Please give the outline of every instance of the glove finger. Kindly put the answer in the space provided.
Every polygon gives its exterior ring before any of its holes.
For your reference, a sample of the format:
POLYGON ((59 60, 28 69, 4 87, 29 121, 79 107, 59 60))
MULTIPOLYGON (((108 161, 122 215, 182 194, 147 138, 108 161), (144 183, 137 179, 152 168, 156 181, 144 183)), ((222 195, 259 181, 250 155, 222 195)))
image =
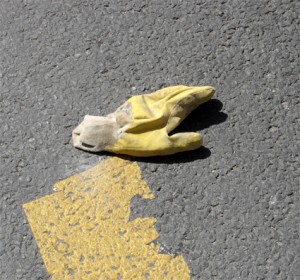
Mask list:
POLYGON ((213 95, 215 91, 213 87, 207 86, 201 87, 191 87, 182 93, 177 97, 177 101, 173 107, 169 117, 166 129, 168 134, 179 125, 188 115, 200 105, 208 101, 213 95))
POLYGON ((172 154, 173 153, 175 153, 185 151, 189 151, 197 149, 201 147, 203 143, 203 138, 201 134, 199 133, 189 132, 191 133, 177 133, 169 137, 170 145, 170 146, 173 150, 172 154))
POLYGON ((177 85, 179 86, 172 86, 161 89, 149 94, 146 94, 144 95, 145 97, 153 102, 156 102, 164 99, 167 98, 169 99, 170 97, 178 95, 180 93, 190 88, 187 86, 181 85, 177 85))
POLYGON ((165 125, 170 112, 170 104, 174 103, 175 105, 176 101, 171 101, 177 96, 188 89, 190 88, 186 86, 174 86, 159 90, 153 93, 140 95, 132 96, 128 101, 132 109, 133 118, 136 122, 132 127, 133 129, 141 124, 146 125, 146 123, 154 123, 150 126, 156 125, 154 126, 160 127, 165 125))

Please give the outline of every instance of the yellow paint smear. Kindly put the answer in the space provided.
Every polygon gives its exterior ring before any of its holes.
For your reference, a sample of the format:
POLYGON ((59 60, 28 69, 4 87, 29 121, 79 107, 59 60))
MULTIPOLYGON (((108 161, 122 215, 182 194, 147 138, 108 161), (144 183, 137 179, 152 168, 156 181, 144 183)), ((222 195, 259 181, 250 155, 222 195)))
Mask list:
POLYGON ((159 246, 152 243, 158 236, 154 226, 156 221, 154 218, 140 218, 130 221, 130 201, 135 195, 139 195, 146 199, 153 199, 154 197, 146 183, 141 177, 141 172, 137 164, 118 158, 112 158, 102 162, 92 169, 62 181, 54 185, 58 192, 23 205, 36 240, 48 271, 52 275, 52 279, 60 280, 75 279, 107 279, 111 280, 140 279, 190 279, 190 271, 183 257, 158 253, 159 246))

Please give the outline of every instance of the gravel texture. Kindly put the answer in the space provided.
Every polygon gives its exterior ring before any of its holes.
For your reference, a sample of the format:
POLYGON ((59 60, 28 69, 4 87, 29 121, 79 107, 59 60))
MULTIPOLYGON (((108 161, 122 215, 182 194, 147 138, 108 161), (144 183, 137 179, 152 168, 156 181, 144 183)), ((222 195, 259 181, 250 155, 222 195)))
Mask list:
POLYGON ((30 279, 48 279, 47 273, 22 208, 22 204, 52 193, 54 182, 90 168, 109 154, 96 155, 77 150, 70 144, 71 131, 86 114, 101 115, 112 112, 129 97, 135 94, 150 92, 169 85, 213 85, 217 91, 215 99, 197 109, 182 125, 179 129, 200 131, 204 134, 205 148, 193 152, 162 158, 138 159, 143 175, 158 198, 149 202, 136 197, 132 202, 132 218, 139 216, 153 216, 158 219, 157 230, 161 233, 157 242, 163 245, 162 251, 185 256, 194 279, 300 279, 300 265, 299 141, 300 137, 299 114, 299 19, 300 1, 290 0, 233 1, 215 0, 205 1, 155 0, 151 1, 79 0, 52 1, 48 0, 0 0, 0 158, 1 175, 0 200, 0 280, 30 279))

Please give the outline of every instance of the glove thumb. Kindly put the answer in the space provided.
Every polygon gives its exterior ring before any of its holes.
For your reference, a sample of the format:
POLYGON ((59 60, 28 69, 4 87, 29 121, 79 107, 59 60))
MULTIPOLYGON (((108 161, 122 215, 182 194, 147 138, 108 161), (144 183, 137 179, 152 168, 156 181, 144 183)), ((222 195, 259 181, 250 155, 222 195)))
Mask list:
POLYGON ((197 149, 201 147, 203 143, 203 138, 201 134, 192 132, 187 132, 189 133, 177 133, 169 137, 169 141, 171 142, 171 146, 174 150, 174 152, 189 151, 197 149))

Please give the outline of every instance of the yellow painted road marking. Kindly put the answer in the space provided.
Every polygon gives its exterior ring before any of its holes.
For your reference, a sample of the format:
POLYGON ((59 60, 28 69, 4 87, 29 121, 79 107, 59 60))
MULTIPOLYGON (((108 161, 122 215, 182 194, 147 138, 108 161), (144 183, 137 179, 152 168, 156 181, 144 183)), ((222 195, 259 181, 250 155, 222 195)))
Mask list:
POLYGON ((111 280, 144 279, 176 279, 181 280, 190 279, 190 271, 183 257, 157 253, 160 246, 150 243, 159 236, 154 226, 156 220, 152 218, 139 218, 129 222, 130 210, 130 201, 135 195, 139 195, 146 199, 153 199, 154 197, 145 181, 141 177, 141 172, 137 164, 118 158, 112 158, 102 162, 92 169, 64 180, 55 185, 57 192, 24 205, 25 211, 36 240, 48 271, 56 280, 73 279, 107 279, 111 280))

